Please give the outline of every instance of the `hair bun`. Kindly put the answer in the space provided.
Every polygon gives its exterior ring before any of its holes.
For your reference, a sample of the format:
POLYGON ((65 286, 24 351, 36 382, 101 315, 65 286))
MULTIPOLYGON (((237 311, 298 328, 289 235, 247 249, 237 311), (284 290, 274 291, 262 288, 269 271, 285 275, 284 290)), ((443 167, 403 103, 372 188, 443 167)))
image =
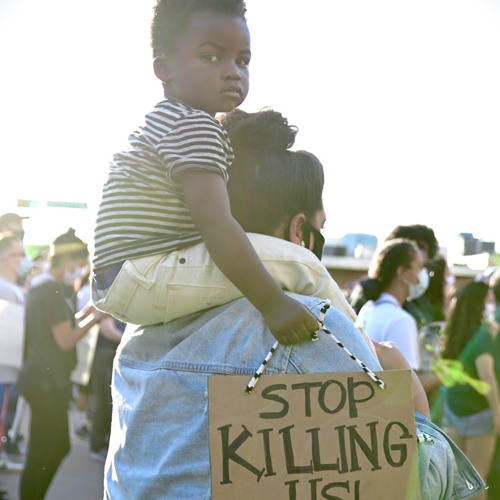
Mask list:
POLYGON ((256 113, 247 113, 240 110, 236 110, 223 116, 221 121, 228 132, 232 144, 235 150, 243 151, 262 150, 280 152, 286 151, 294 144, 296 135, 298 131, 297 127, 289 125, 287 119, 280 113, 268 108, 256 113))

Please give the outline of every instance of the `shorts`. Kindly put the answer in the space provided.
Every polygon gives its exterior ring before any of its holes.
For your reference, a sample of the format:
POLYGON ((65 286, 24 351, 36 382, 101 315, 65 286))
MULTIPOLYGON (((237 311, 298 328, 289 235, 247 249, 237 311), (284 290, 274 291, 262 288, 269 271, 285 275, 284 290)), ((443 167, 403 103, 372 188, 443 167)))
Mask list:
POLYGON ((447 403, 444 404, 444 413, 442 421, 442 427, 454 427, 462 437, 471 437, 483 435, 494 429, 494 416, 493 411, 489 408, 480 412, 464 416, 459 416, 452 412, 447 403))

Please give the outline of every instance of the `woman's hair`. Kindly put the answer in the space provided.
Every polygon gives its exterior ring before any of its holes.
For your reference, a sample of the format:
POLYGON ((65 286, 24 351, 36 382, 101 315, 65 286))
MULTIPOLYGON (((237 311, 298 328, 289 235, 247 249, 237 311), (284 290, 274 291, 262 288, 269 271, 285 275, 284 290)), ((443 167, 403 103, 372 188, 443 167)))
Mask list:
POLYGON ((388 241, 381 247, 377 251, 372 261, 368 274, 369 277, 361 282, 361 286, 363 291, 363 295, 366 300, 377 300, 380 296, 391 284, 400 266, 410 268, 413 261, 418 252, 416 245, 412 241, 400 238, 388 241))
POLYGON ((151 27, 151 45, 154 57, 171 52, 174 48, 176 39, 185 27, 192 15, 198 12, 205 11, 232 15, 245 19, 246 8, 244 0, 159 0, 154 8, 154 14, 151 27))
POLYGON ((443 321, 445 318, 445 290, 447 262, 445 258, 441 255, 438 255, 427 263, 426 267, 429 274, 429 285, 424 295, 434 307, 437 317, 435 317, 435 321, 443 321))
POLYGON ((457 359, 465 346, 480 326, 483 320, 483 315, 485 307, 485 303, 489 290, 487 283, 476 281, 470 281, 457 290, 455 306, 445 329, 445 341, 442 356, 447 359, 457 359))
POLYGON ((87 258, 89 256, 88 245, 75 235, 75 230, 71 228, 66 232, 55 239, 50 247, 49 254, 51 258, 51 266, 56 267, 60 264, 62 257, 69 256, 73 259, 87 258))
POLYGON ((404 226, 400 225, 394 228, 392 232, 386 237, 386 241, 398 238, 403 238, 415 242, 420 249, 428 252, 429 259, 433 259, 439 250, 439 244, 433 230, 427 226, 419 224, 404 226))
POLYGON ((296 127, 289 125, 287 120, 280 113, 269 109, 254 113, 247 113, 240 110, 236 110, 223 116, 221 120, 228 132, 235 155, 235 160, 229 171, 228 191, 233 215, 245 231, 271 235, 283 223, 288 223, 297 213, 304 213, 308 218, 312 218, 318 210, 323 209, 322 196, 324 181, 323 166, 315 156, 305 151, 291 151, 297 131, 296 127))

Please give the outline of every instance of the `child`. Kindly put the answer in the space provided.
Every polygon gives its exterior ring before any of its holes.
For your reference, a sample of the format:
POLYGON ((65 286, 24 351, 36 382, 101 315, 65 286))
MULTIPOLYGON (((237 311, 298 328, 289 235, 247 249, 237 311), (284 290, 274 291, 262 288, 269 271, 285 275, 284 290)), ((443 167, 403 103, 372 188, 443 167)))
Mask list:
MULTIPOLYGON (((227 134, 214 117, 217 112, 228 112, 240 105, 248 93, 250 42, 245 16, 246 8, 243 0, 158 0, 152 25, 152 42, 155 74, 163 83, 165 97, 146 118, 145 126, 130 136, 130 150, 115 155, 104 191, 96 225, 93 289, 93 297, 97 307, 131 323, 137 322, 127 314, 128 302, 132 296, 128 289, 139 286, 152 289, 151 302, 168 309, 168 295, 182 288, 182 283, 167 292, 168 284, 159 287, 158 265, 177 250, 203 241, 216 265, 264 316, 266 322, 276 339, 282 343, 295 343, 309 338, 318 327, 315 317, 307 308, 284 293, 262 264, 241 227, 231 215, 226 183, 233 155, 227 134), (148 259, 147 274, 139 273, 134 263, 139 260, 144 268, 144 259, 148 259), (120 275, 120 286, 111 287, 120 275)), ((162 320, 162 316, 152 315, 151 324, 162 320)), ((196 283, 189 283, 194 299, 196 283)))

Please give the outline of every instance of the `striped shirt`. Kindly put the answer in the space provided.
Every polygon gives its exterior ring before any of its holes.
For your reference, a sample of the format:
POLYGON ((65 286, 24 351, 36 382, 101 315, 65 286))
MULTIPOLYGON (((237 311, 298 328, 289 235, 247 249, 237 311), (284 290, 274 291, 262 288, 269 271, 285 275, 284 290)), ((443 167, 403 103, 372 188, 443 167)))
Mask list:
POLYGON ((189 107, 177 102, 165 100, 156 105, 153 111, 146 116, 144 125, 129 136, 129 150, 115 154, 111 163, 109 175, 104 187, 96 223, 93 268, 98 271, 113 264, 139 257, 172 251, 201 241, 185 202, 179 176, 187 169, 205 170, 219 173, 227 181, 227 170, 234 158, 227 133, 219 122, 207 113, 189 107))

